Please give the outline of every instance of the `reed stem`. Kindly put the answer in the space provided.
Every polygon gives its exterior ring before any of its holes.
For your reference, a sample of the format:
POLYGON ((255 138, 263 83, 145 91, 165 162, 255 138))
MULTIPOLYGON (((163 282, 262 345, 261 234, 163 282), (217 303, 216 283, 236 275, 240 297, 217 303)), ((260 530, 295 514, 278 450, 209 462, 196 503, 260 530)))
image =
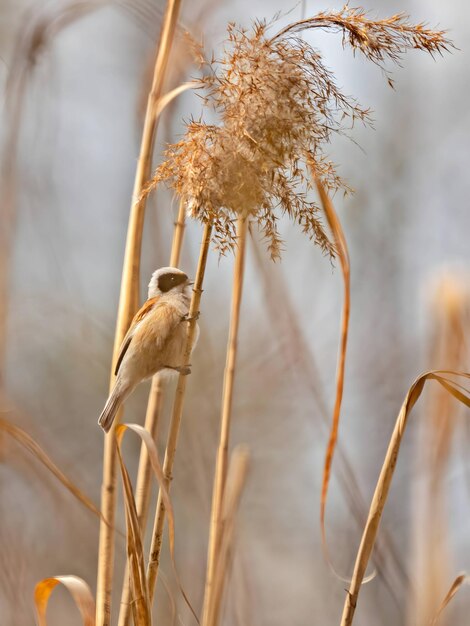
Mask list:
MULTIPOLYGON (((211 238, 212 226, 211 222, 206 222, 204 228, 190 309, 189 316, 191 320, 188 325, 188 331, 187 342, 183 359, 183 365, 189 364, 195 334, 196 324, 195 316, 199 313, 199 309, 202 292, 202 288, 211 238)), ((169 490, 172 477, 172 472, 184 404, 187 376, 179 375, 175 396, 165 453, 163 469, 167 489, 169 490)), ((147 578, 150 601, 152 601, 154 595, 158 572, 166 512, 161 490, 160 489, 157 501, 149 560, 147 571, 147 578)))
MULTIPOLYGON (((114 364, 122 341, 138 305, 141 246, 145 211, 145 198, 141 199, 142 190, 150 175, 153 150, 158 121, 157 106, 161 94, 172 41, 176 26, 181 0, 168 0, 161 36, 156 57, 152 84, 147 103, 142 139, 133 192, 127 236, 115 337, 113 360, 114 364)), ((96 626, 109 626, 111 615, 111 598, 114 558, 114 524, 116 504, 116 466, 115 427, 120 421, 119 413, 110 432, 105 436, 104 449, 103 478, 101 494, 101 506, 102 514, 107 523, 101 521, 100 530, 97 582, 96 615, 96 626)), ((115 376, 111 373, 111 387, 115 376)))
MULTIPOLYGON (((142 537, 144 538, 148 515, 150 489, 152 470, 146 445, 142 442, 137 476, 136 491, 136 506, 142 537)), ((163 398, 163 384, 161 378, 158 374, 153 377, 147 408, 145 423, 145 427, 150 433, 155 441, 163 398)), ((170 266, 179 267, 185 227, 185 208, 182 200, 179 207, 177 220, 175 223, 172 246, 170 256, 170 266)), ((128 626, 131 612, 131 592, 127 563, 124 575, 118 626, 128 626)))
POLYGON ((240 217, 237 222, 237 249, 235 262, 233 282, 231 316, 225 368, 222 401, 220 439, 217 454, 211 514, 211 521, 205 591, 202 625, 207 626, 212 618, 214 583, 221 537, 223 496, 227 476, 228 454, 233 397, 241 303, 245 263, 245 256, 248 221, 247 217, 240 217))

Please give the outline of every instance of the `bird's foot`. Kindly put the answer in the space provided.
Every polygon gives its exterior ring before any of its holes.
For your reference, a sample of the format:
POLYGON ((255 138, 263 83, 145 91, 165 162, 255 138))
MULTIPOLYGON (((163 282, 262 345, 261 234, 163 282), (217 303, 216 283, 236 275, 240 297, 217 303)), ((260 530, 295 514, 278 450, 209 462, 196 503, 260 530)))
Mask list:
POLYGON ((186 315, 181 318, 181 321, 189 322, 198 320, 200 316, 200 312, 198 311, 192 316, 186 315))

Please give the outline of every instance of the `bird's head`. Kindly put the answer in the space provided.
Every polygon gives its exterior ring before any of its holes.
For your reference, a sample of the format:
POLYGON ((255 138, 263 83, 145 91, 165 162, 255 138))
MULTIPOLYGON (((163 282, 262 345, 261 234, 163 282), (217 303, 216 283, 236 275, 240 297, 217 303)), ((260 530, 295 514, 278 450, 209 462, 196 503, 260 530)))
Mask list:
POLYGON ((187 274, 177 268, 171 267, 164 267, 155 271, 152 275, 148 289, 148 297, 150 298, 172 293, 181 293, 187 296, 190 296, 190 288, 193 284, 193 281, 189 280, 187 274))

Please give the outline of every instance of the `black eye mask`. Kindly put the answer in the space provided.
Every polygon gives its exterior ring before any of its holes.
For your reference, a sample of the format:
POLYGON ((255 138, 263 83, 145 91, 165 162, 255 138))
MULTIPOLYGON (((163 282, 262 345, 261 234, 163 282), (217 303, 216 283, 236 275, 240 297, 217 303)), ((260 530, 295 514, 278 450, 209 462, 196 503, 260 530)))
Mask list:
POLYGON ((188 279, 187 275, 183 273, 166 273, 159 276, 158 281, 158 287, 161 292, 165 293, 175 287, 185 283, 188 279))

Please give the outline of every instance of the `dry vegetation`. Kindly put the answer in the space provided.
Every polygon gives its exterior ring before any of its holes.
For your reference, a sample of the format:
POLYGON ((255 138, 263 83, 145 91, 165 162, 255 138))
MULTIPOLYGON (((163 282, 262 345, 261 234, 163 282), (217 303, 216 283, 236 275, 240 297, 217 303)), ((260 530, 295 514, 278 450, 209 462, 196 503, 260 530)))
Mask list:
MULTIPOLYGON (((387 62, 399 62, 406 50, 417 49, 435 56, 453 47, 444 32, 412 24, 404 14, 376 21, 362 10, 347 6, 337 12, 324 12, 277 30, 278 21, 255 23, 249 31, 230 24, 223 57, 202 62, 202 77, 190 84, 202 97, 202 114, 189 122, 182 140, 167 147, 164 159, 151 174, 155 136, 162 107, 163 83, 177 29, 180 2, 168 0, 144 119, 143 135, 131 206, 115 341, 115 355, 138 304, 140 263, 145 207, 150 192, 164 182, 181 202, 174 231, 170 265, 179 264, 186 219, 201 222, 201 244, 190 311, 185 361, 189 360, 203 289, 206 266, 213 242, 217 255, 235 254, 230 320, 220 415, 220 431, 214 477, 204 597, 201 608, 187 597, 175 560, 175 519, 170 492, 188 378, 180 375, 176 386, 164 460, 161 464, 155 441, 165 388, 158 376, 153 380, 144 426, 117 423, 105 439, 101 510, 97 510, 24 431, 2 417, 0 428, 35 455, 71 492, 101 519, 96 600, 87 583, 74 576, 48 577, 37 584, 35 598, 38 623, 45 626, 48 597, 59 582, 73 595, 86 625, 107 626, 111 623, 111 589, 122 584, 114 570, 117 468, 121 474, 125 506, 127 567, 122 586, 119 626, 152 624, 152 610, 167 519, 169 551, 179 590, 195 619, 205 626, 223 624, 223 602, 235 549, 234 538, 237 511, 250 464, 246 448, 231 449, 230 440, 243 284, 246 268, 246 250, 256 225, 272 260, 282 260, 282 251, 290 242, 282 240, 277 223, 285 215, 328 257, 339 260, 344 280, 344 299, 335 398, 321 492, 321 526, 325 554, 331 566, 324 528, 327 493, 338 432, 343 392, 350 305, 349 254, 346 239, 331 199, 335 191, 350 191, 327 156, 331 137, 348 133, 357 121, 370 123, 369 110, 341 91, 321 55, 302 35, 317 28, 342 35, 343 44, 379 66, 391 85, 387 62), (142 447, 136 481, 129 475, 121 442, 127 429, 140 436, 142 447), (159 487, 148 559, 145 553, 145 533, 150 527, 148 520, 150 482, 154 474, 159 487)), ((435 366, 449 368, 425 373, 412 384, 401 407, 367 518, 350 586, 345 599, 342 626, 352 625, 358 597, 375 541, 408 419, 428 380, 440 385, 432 431, 435 435, 435 455, 428 465, 436 483, 444 470, 450 450, 452 416, 449 401, 452 397, 469 408, 470 394, 465 386, 470 376, 460 371, 466 365, 459 352, 464 325, 452 301, 449 307, 450 330, 436 329, 451 353, 438 349, 435 366)), ((425 619, 435 619, 467 577, 459 576, 448 592, 440 586, 443 603, 435 602, 425 619)), ((71 23, 68 14, 41 31, 45 36, 71 23)), ((9 193, 4 210, 10 224, 13 198, 9 193)), ((347 456, 339 448, 341 465, 348 468, 347 456)), ((5 325, 3 314, 0 319, 0 345, 5 325)), ((387 558, 386 547, 380 558, 387 558)), ((290 323, 287 332, 295 332, 290 323)))

